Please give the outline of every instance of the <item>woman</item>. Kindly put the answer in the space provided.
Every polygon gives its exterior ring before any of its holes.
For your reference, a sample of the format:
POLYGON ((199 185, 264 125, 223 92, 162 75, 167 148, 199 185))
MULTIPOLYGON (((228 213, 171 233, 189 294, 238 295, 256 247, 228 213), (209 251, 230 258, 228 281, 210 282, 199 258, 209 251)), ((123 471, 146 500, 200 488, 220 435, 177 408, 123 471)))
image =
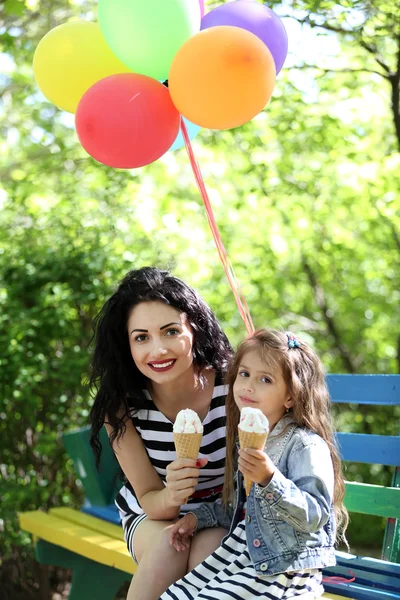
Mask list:
POLYGON ((212 502, 220 495, 224 475, 225 453, 225 395, 227 390, 223 384, 223 374, 232 353, 230 345, 212 312, 195 291, 178 278, 156 268, 145 267, 128 273, 95 320, 96 341, 90 382, 96 396, 91 412, 92 434, 91 443, 98 461, 100 456, 99 432, 105 423, 112 446, 127 480, 116 499, 129 551, 139 565, 130 588, 128 599, 154 597, 164 592, 171 584, 185 575, 217 548, 226 532, 223 528, 206 530, 197 536, 185 552, 178 552, 168 543, 167 528, 179 515, 197 507, 201 502, 212 502), (172 429, 177 413, 186 407, 195 410, 203 423, 204 432, 198 460, 176 459, 172 429))

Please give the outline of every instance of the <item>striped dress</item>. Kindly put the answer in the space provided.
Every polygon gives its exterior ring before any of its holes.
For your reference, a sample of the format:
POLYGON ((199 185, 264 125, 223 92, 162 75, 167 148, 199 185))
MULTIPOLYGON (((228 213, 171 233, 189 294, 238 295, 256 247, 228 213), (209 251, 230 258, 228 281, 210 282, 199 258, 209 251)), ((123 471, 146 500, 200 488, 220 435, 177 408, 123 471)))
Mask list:
POLYGON ((299 597, 303 600, 314 600, 321 597, 324 591, 322 584, 322 572, 318 569, 312 569, 281 574, 259 578, 252 563, 247 547, 244 519, 237 526, 231 534, 225 538, 219 548, 192 571, 174 584, 161 596, 159 600, 254 600, 261 598, 272 600, 286 600, 299 597))
MULTIPOLYGON (((223 383, 221 375, 217 374, 215 382, 209 411, 203 422, 204 431, 199 454, 199 458, 208 458, 208 464, 200 470, 200 475, 195 492, 186 505, 181 506, 182 514, 199 506, 204 502, 213 502, 219 497, 223 487, 226 450, 226 432, 225 399, 228 389, 223 383)), ((166 478, 166 466, 177 458, 173 440, 173 423, 162 413, 158 410, 151 398, 150 394, 146 392, 148 400, 148 408, 139 410, 131 417, 136 429, 142 440, 152 464, 164 483, 166 478)), ((133 536, 138 525, 146 516, 139 504, 131 484, 127 481, 117 496, 115 502, 119 511, 129 552, 135 560, 133 549, 133 536)))

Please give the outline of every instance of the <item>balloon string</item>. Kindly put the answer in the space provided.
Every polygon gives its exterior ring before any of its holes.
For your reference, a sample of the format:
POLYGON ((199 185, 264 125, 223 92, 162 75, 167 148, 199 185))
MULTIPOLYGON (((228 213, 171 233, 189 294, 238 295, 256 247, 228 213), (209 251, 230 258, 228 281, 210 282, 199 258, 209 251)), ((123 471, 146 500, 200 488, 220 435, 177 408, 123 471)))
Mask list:
POLYGON ((235 298, 238 309, 246 327, 247 332, 250 337, 255 331, 250 312, 231 263, 227 255, 213 212, 212 208, 199 165, 197 161, 188 135, 186 126, 182 118, 181 120, 181 129, 192 168, 196 181, 204 203, 209 224, 218 252, 219 256, 229 283, 235 298))

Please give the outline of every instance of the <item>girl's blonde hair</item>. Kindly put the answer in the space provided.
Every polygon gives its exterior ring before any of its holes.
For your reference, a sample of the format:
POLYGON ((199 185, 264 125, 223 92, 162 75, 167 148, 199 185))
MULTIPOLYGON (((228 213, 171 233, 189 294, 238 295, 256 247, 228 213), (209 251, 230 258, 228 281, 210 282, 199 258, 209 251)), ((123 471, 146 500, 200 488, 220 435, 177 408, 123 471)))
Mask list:
POLYGON ((233 500, 234 463, 236 451, 237 429, 241 414, 234 400, 233 387, 243 357, 247 352, 255 350, 259 352, 262 360, 268 365, 277 364, 281 367, 284 380, 293 403, 291 413, 298 424, 311 430, 324 439, 330 449, 334 472, 334 496, 333 500, 337 526, 337 540, 345 539, 344 533, 348 524, 348 514, 343 504, 345 489, 340 460, 334 434, 334 427, 330 409, 331 402, 325 379, 324 369, 320 360, 310 346, 301 340, 300 346, 289 348, 287 333, 264 329, 256 332, 240 344, 230 366, 227 378, 229 389, 226 401, 227 427, 226 462, 223 496, 224 506, 233 500))

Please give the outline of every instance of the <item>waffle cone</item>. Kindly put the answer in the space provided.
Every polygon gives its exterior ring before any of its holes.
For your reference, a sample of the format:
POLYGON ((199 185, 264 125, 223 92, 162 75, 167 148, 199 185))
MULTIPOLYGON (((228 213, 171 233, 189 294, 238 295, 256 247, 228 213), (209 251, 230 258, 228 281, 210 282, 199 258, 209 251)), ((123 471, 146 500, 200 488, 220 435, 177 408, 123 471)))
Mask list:
MULTIPOLYGON (((263 450, 269 433, 259 433, 243 431, 240 427, 238 428, 239 436, 240 448, 243 449, 248 448, 252 449, 263 450)), ((244 483, 247 497, 250 493, 252 482, 248 477, 244 476, 244 483)))
POLYGON ((176 452, 178 458, 184 458, 197 459, 199 452, 202 439, 203 435, 202 433, 174 433, 174 440, 176 452))

